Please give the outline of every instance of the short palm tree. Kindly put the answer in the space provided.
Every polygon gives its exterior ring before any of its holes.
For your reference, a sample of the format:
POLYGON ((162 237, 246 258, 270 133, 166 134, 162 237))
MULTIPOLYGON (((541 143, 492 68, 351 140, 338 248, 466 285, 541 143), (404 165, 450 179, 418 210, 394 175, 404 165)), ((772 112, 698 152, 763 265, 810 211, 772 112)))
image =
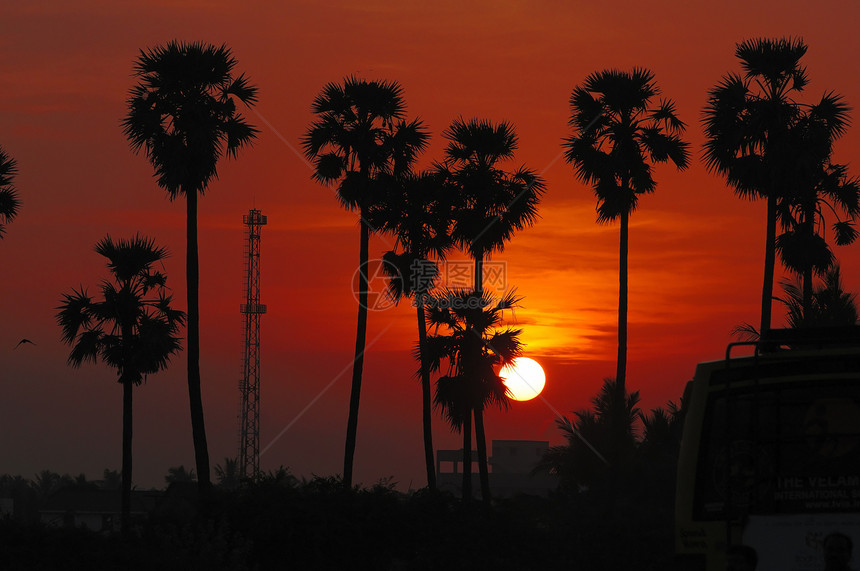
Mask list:
POLYGON ((432 406, 430 373, 426 356, 426 325, 425 302, 439 275, 438 265, 435 260, 444 260, 447 252, 452 246, 450 233, 451 195, 440 171, 426 171, 418 174, 407 173, 396 180, 379 211, 379 228, 383 231, 392 233, 396 238, 395 249, 383 254, 383 266, 390 276, 389 293, 396 303, 404 297, 413 299, 417 311, 418 329, 418 344, 416 349, 422 392, 422 421, 426 470, 429 489, 436 489, 435 463, 432 439, 432 406))
POLYGON ((193 469, 187 470, 184 465, 169 467, 165 478, 165 483, 169 484, 176 483, 183 483, 192 482, 197 479, 193 469))
MULTIPOLYGON (((855 294, 844 291, 842 282, 840 266, 835 262, 823 274, 821 283, 813 286, 811 301, 806 301, 805 282, 801 275, 796 280, 784 279, 780 282, 783 294, 774 298, 785 306, 787 326, 792 329, 823 327, 848 327, 856 325, 858 321, 858 309, 855 294)), ((736 337, 746 341, 757 341, 761 339, 760 331, 751 324, 743 323, 734 328, 733 332, 736 337)))
POLYGON ((562 488, 574 492, 593 486, 606 479, 608 470, 616 471, 629 467, 634 458, 637 444, 636 422, 640 417, 639 404, 639 392, 627 393, 620 400, 616 379, 605 379, 600 391, 592 400, 592 409, 585 409, 574 412, 575 419, 571 421, 566 416, 557 420, 557 425, 566 440, 565 444, 550 447, 535 470, 558 474, 562 488), (619 440, 615 435, 616 426, 623 425, 623 439, 619 440))
POLYGON ((218 486, 224 489, 230 490, 234 490, 238 488, 240 484, 240 476, 238 466, 238 460, 234 458, 225 458, 223 465, 219 464, 216 464, 215 469, 216 476, 218 480, 218 486))
POLYGON ((804 112, 794 98, 808 83, 806 68, 799 62, 808 49, 801 39, 748 39, 736 45, 735 53, 744 71, 744 77, 734 73, 727 74, 710 92, 703 119, 706 138, 704 157, 708 168, 721 174, 740 197, 751 199, 764 198, 767 203, 764 275, 762 293, 760 332, 768 330, 771 324, 774 273, 776 250, 776 230, 779 211, 795 192, 797 156, 798 150, 792 130, 804 112))
MULTIPOLYGON (((504 322, 504 311, 519 307, 520 298, 510 291, 497 301, 487 293, 468 290, 448 290, 432 297, 426 319, 436 333, 427 339, 427 356, 431 372, 440 370, 442 361, 447 360, 447 373, 438 379, 434 402, 442 410, 450 425, 463 434, 463 473, 462 496, 468 502, 471 498, 471 414, 482 410, 491 404, 507 410, 509 402, 506 386, 497 371, 521 353, 520 329, 501 328, 504 322), (437 332, 443 325, 447 331, 444 335, 437 332)), ((481 483, 485 501, 490 497, 481 483)))
POLYGON ((607 70, 593 73, 574 89, 570 98, 571 112, 569 124, 574 133, 563 141, 566 161, 574 166, 578 179, 591 186, 597 198, 597 218, 602 224, 618 220, 620 224, 618 340, 616 387, 620 401, 626 390, 628 280, 628 256, 629 216, 636 209, 640 195, 653 192, 657 186, 652 173, 652 164, 671 161, 678 169, 685 169, 689 163, 689 145, 680 138, 686 125, 678 118, 673 101, 666 99, 654 100, 660 93, 652 72, 646 69, 635 68, 631 71, 607 70))
POLYGON ((809 327, 843 327, 856 325, 858 320, 858 311, 855 294, 844 291, 841 279, 841 272, 838 264, 833 264, 824 274, 821 283, 813 289, 811 301, 807 303, 805 291, 804 280, 797 281, 783 280, 781 284, 785 294, 777 299, 786 306, 788 326, 792 328, 809 327))
POLYGON ((0 148, 0 239, 4 235, 6 225, 12 221, 17 215, 20 207, 20 201, 13 183, 14 178, 17 173, 16 161, 5 153, 4 149, 0 148))
POLYGON ((317 117, 301 140, 305 155, 314 162, 314 179, 326 185, 337 185, 337 198, 346 209, 358 212, 360 217, 359 264, 359 304, 351 391, 344 458, 343 481, 346 488, 352 487, 352 480, 367 324, 368 277, 367 273, 369 236, 372 230, 370 221, 372 210, 380 205, 390 180, 409 170, 417 156, 428 144, 429 135, 418 120, 406 122, 402 87, 395 82, 369 81, 349 77, 341 84, 327 84, 313 102, 312 109, 317 117))
MULTIPOLYGON (((479 297, 483 290, 483 264, 485 259, 496 252, 501 252, 516 232, 536 223, 538 205, 546 186, 542 177, 524 166, 514 170, 504 170, 503 163, 513 158, 518 145, 518 139, 513 126, 505 121, 495 124, 487 120, 459 118, 442 135, 448 142, 445 151, 445 162, 440 167, 457 197, 453 218, 452 236, 456 244, 470 255, 474 261, 474 290, 479 297)), ((482 407, 471 411, 475 416, 476 445, 483 498, 489 500, 488 464, 482 407)), ((464 470, 470 470, 472 466, 466 465, 464 470)))
POLYGON ((185 319, 184 313, 171 307, 172 299, 166 292, 166 276, 152 268, 167 256, 167 250, 156 246, 153 240, 140 236, 115 242, 108 236, 97 243, 95 251, 106 258, 112 279, 101 283, 100 299, 91 297, 83 288, 64 295, 57 314, 57 321, 62 330, 62 340, 73 347, 67 361, 72 367, 80 367, 83 363, 100 361, 117 370, 117 379, 123 387, 122 472, 122 523, 124 532, 128 530, 132 476, 132 389, 148 376, 166 368, 171 357, 182 349, 177 334, 185 319))
POLYGON ((190 410, 195 457, 200 489, 205 492, 211 485, 208 449, 201 392, 199 332, 199 274, 197 224, 198 193, 202 195, 217 175, 217 164, 224 155, 235 158, 240 150, 254 140, 258 131, 247 122, 237 109, 237 102, 251 107, 257 100, 257 90, 244 75, 235 76, 236 61, 226 44, 219 47, 197 43, 173 42, 140 53, 133 71, 138 82, 131 91, 128 101, 128 113, 121 124, 134 152, 144 149, 148 160, 154 168, 158 185, 166 190, 171 201, 183 195, 186 201, 187 248, 186 267, 188 323, 187 357, 190 410))

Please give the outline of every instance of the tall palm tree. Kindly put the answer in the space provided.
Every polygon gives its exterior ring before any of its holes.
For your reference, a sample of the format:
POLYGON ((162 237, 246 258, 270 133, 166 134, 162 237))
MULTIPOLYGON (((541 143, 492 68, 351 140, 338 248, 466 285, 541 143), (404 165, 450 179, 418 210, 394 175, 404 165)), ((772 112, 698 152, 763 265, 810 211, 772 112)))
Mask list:
MULTIPOLYGON (((502 163, 513 158, 518 145, 518 139, 513 126, 505 121, 495 124, 486 120, 459 118, 442 135, 448 142, 445 152, 445 162, 441 168, 459 196, 455 210, 452 237, 458 246, 470 254, 475 263, 474 288, 476 295, 481 296, 483 289, 483 263, 493 252, 501 252, 516 231, 532 226, 537 219, 537 206, 546 187, 542 177, 524 166, 514 170, 504 170, 502 163)), ((488 464, 482 407, 471 411, 474 415, 476 444, 483 499, 489 502, 488 464)), ((464 470, 471 470, 471 464, 466 464, 464 470)))
POLYGON ((723 175, 739 196, 750 199, 765 198, 767 203, 764 276, 762 289, 761 332, 767 331, 771 325, 777 218, 780 207, 794 192, 797 150, 791 130, 803 112, 794 98, 808 83, 806 68, 799 62, 808 49, 801 39, 747 39, 737 45, 735 52, 744 71, 744 77, 731 72, 710 92, 703 119, 706 138, 704 157, 709 169, 723 175))
POLYGON ((122 471, 122 525, 124 532, 128 531, 132 474, 132 389, 148 376, 166 368, 172 355, 181 350, 180 339, 176 334, 184 322, 184 313, 171 307, 172 298, 166 292, 166 276, 152 268, 167 256, 166 249, 156 246, 153 240, 140 236, 115 242, 108 236, 97 243, 95 251, 106 258, 112 280, 105 280, 101 286, 101 299, 94 299, 83 288, 64 295, 56 316, 64 342, 72 346, 67 363, 77 368, 87 361, 100 361, 117 370, 118 379, 123 388, 122 471))
MULTIPOLYGON (((443 359, 448 361, 446 373, 438 379, 434 403, 442 409, 450 425, 463 434, 463 475, 462 494, 465 501, 471 500, 471 414, 493 404, 505 410, 509 405, 507 389, 497 370, 521 354, 520 329, 502 328, 504 320, 503 312, 518 307, 521 298, 510 292, 497 301, 488 293, 469 290, 449 290, 432 297, 427 317, 428 323, 436 333, 428 337, 426 346, 430 370, 439 371, 443 359), (439 334, 438 329, 444 325, 448 334, 439 334)), ((488 484, 482 483, 484 501, 489 501, 488 484)))
POLYGON ((16 217, 20 207, 20 201, 13 183, 13 179, 17 173, 17 168, 16 161, 12 158, 0 147, 0 238, 2 238, 5 232, 5 226, 9 223, 16 217))
POLYGON ((418 328, 418 344, 416 349, 422 392, 422 425, 428 488, 436 489, 435 463, 432 439, 432 405, 430 375, 426 353, 426 321, 425 302, 439 275, 438 265, 434 259, 443 260, 452 245, 450 233, 451 197, 442 173, 437 170, 421 172, 417 174, 407 173, 391 186, 392 191, 388 194, 380 211, 379 228, 396 236, 395 250, 390 250, 383 255, 383 266, 390 276, 389 293, 396 303, 404 297, 413 299, 417 314, 418 328))
POLYGON ((301 140, 305 155, 314 162, 314 179, 326 185, 337 185, 337 199, 350 211, 358 210, 360 219, 359 262, 359 303, 351 391, 344 458, 343 483, 349 489, 352 485, 352 480, 367 324, 368 277, 367 272, 371 210, 378 206, 384 195, 384 189, 390 178, 408 171, 421 151, 427 147, 429 136, 418 119, 408 123, 404 120, 405 106, 402 87, 395 82, 367 81, 348 76, 341 85, 331 83, 325 86, 311 106, 317 117, 301 140))
POLYGON ((642 68, 635 68, 631 71, 607 70, 593 73, 574 89, 570 98, 571 114, 569 122, 574 134, 564 139, 565 159, 575 167, 577 178, 591 186, 597 198, 597 221, 603 224, 618 220, 620 224, 618 338, 616 382, 618 401, 622 400, 626 390, 628 283, 628 256, 629 216, 636 209, 640 195, 653 192, 657 186, 652 174, 652 164, 671 161, 681 171, 689 165, 689 145, 680 138, 686 126, 677 116, 674 101, 667 99, 654 100, 660 93, 652 72, 642 68))
POLYGON ((224 154, 235 159, 239 150, 252 143, 258 131, 237 111, 237 102, 250 107, 257 101, 257 90, 244 75, 235 76, 236 61, 227 45, 216 46, 172 41, 164 45, 141 52, 133 70, 138 82, 131 91, 128 101, 128 113, 121 124, 135 154, 144 148, 147 158, 154 168, 158 185, 167 191, 170 201, 182 196, 186 199, 187 249, 186 266, 188 329, 187 351, 188 383, 193 442, 200 489, 205 492, 211 487, 209 459, 201 391, 199 333, 199 279, 197 217, 198 192, 202 196, 217 173, 217 164, 224 154))
POLYGON ((848 175, 846 166, 830 163, 834 142, 845 130, 848 124, 848 107, 837 94, 826 93, 820 101, 802 112, 788 134, 795 157, 785 170, 793 174, 791 193, 781 201, 778 215, 785 231, 776 238, 775 246, 785 267, 802 277, 803 306, 809 311, 812 302, 813 274, 822 275, 836 260, 821 230, 824 218, 822 210, 826 208, 838 218, 833 227, 836 245, 848 245, 856 239, 857 233, 852 224, 860 211, 860 183, 848 175), (847 217, 842 221, 840 215, 847 217))

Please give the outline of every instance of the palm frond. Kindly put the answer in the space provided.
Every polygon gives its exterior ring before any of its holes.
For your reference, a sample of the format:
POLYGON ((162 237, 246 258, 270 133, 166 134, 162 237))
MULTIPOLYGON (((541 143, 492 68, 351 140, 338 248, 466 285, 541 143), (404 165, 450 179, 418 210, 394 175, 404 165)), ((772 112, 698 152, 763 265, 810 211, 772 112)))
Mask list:
POLYGON ((66 343, 70 344, 74 342, 81 328, 86 328, 93 322, 89 310, 91 299, 83 288, 68 294, 63 294, 62 303, 57 309, 59 310, 56 316, 57 324, 61 327, 62 333, 62 340, 66 343))
POLYGON ((841 246, 853 243, 858 238, 858 232, 850 221, 842 221, 834 223, 833 230, 836 237, 835 240, 836 244, 841 246))
POLYGON ((20 200, 17 192, 13 184, 13 180, 17 174, 17 164, 15 160, 8 155, 0 147, 0 238, 2 238, 5 232, 5 226, 17 216, 20 208, 20 200))
POLYGON ((237 112, 236 99, 249 107, 257 101, 257 90, 244 75, 234 77, 233 70, 237 63, 228 46, 170 41, 166 44, 141 51, 133 67, 137 82, 130 92, 127 102, 128 112, 122 121, 123 131, 135 154, 144 148, 147 158, 154 168, 157 182, 173 198, 186 192, 204 192, 210 181, 217 176, 217 162, 223 155, 235 157, 238 150, 253 140, 258 131, 237 112))

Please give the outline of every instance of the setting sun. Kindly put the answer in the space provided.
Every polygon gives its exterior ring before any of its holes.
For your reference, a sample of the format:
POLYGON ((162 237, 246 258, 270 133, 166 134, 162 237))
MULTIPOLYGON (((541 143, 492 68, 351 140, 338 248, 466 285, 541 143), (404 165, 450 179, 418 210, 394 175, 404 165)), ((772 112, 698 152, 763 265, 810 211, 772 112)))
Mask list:
POLYGON ((511 398, 518 401, 526 401, 534 398, 541 393, 545 385, 545 374, 541 366, 533 359, 522 357, 514 360, 500 370, 499 374, 508 389, 511 398))

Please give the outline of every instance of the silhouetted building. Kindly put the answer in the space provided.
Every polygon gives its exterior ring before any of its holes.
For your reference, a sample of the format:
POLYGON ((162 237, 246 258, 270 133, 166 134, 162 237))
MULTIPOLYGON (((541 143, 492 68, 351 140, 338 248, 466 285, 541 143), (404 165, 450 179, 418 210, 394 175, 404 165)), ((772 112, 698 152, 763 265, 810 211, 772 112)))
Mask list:
MULTIPOLYGON (((51 495, 43 508, 39 510, 40 521, 48 526, 63 527, 83 527, 96 532, 119 531, 121 519, 121 499, 119 490, 86 489, 64 488, 51 495)), ((144 518, 156 507, 159 497, 164 493, 157 491, 131 491, 131 518, 144 518)))
MULTIPOLYGON (((492 440, 492 454, 489 460, 489 480, 491 493, 495 497, 508 497, 518 494, 545 496, 558 487, 558 477, 550 474, 531 474, 534 468, 549 448, 549 441, 511 440, 492 440)), ((439 489, 450 492, 459 497, 461 492, 463 465, 463 450, 438 450, 436 463, 437 483, 439 489)), ((473 495, 480 494, 480 484, 478 476, 477 451, 472 450, 472 479, 473 495)))

